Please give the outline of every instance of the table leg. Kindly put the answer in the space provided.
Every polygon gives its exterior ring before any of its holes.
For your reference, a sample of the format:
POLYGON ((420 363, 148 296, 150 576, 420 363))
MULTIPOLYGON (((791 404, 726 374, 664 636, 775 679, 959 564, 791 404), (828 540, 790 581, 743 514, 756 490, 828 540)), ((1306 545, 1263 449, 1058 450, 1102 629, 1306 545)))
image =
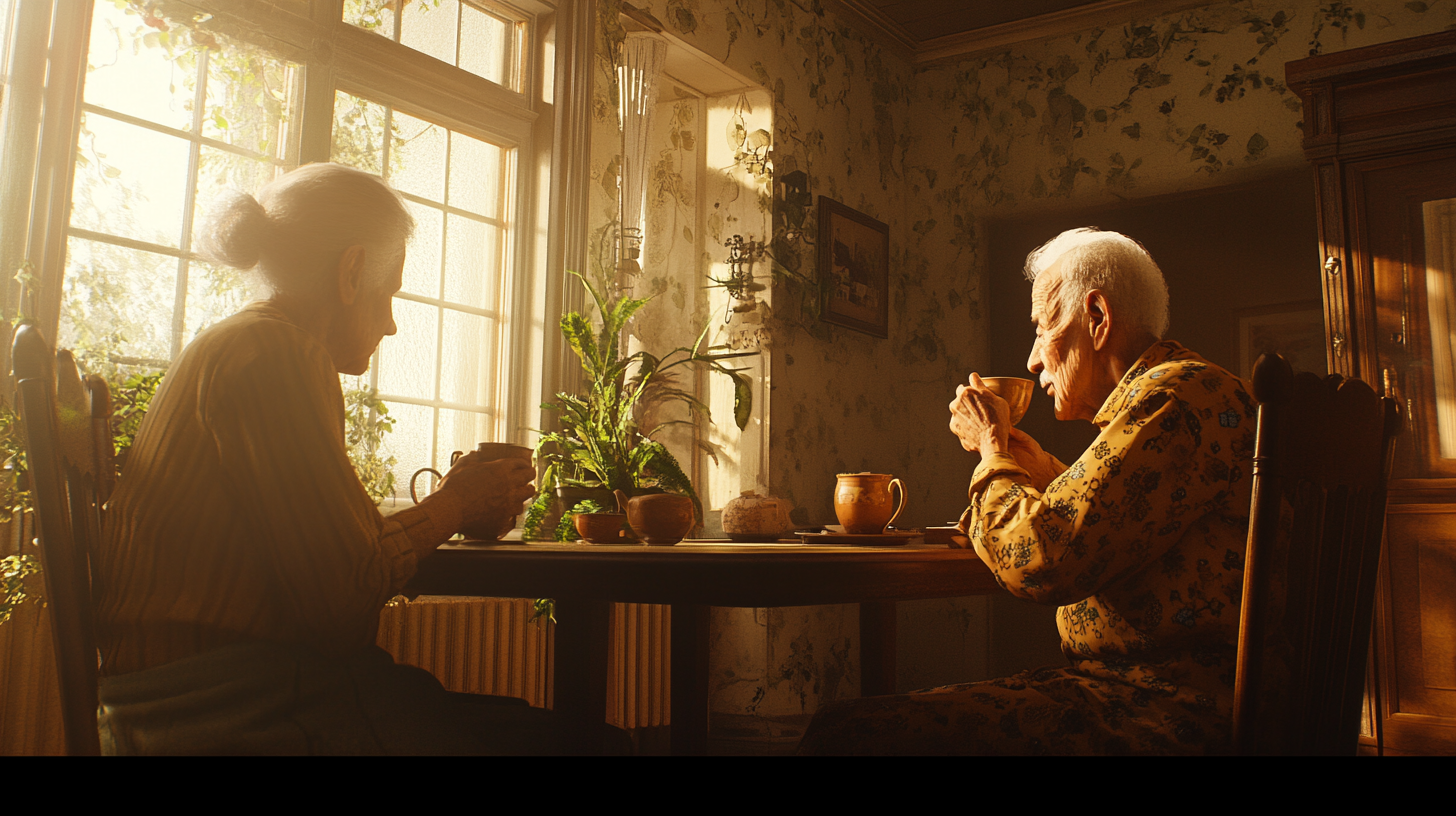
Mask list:
POLYGON ((671 655, 670 678, 671 689, 670 720, 671 753, 675 755, 702 755, 706 753, 709 721, 708 679, 709 675, 709 630, 710 610, 709 606, 676 604, 671 607, 671 655))
POLYGON ((861 696, 893 695, 896 691, 897 610, 895 601, 881 602, 865 602, 860 604, 861 678, 861 696))
POLYGON ((600 754, 605 732, 610 603, 557 599, 555 611, 553 693, 555 710, 563 717, 580 740, 577 751, 582 754, 600 754))

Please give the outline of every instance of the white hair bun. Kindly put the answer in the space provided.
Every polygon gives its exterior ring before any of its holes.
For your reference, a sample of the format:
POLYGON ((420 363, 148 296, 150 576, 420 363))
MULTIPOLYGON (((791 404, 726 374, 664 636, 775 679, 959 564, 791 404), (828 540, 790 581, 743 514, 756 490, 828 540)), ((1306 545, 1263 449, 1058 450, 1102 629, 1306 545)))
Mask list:
POLYGON ((252 194, 234 191, 224 196, 213 208, 203 230, 201 245, 202 254, 210 260, 239 269, 248 270, 258 265, 264 247, 270 236, 272 224, 267 212, 252 194))

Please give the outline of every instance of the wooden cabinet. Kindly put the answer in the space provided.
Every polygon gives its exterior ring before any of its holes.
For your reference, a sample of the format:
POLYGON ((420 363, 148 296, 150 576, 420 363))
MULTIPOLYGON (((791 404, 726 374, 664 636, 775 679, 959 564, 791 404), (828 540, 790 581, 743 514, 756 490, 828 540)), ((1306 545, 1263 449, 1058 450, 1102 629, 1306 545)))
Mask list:
POLYGON ((1378 591, 1365 744, 1381 742, 1389 753, 1456 753, 1456 348, 1456 103, 1456 30, 1443 33, 1291 62, 1286 67, 1288 84, 1304 101, 1305 153, 1316 169, 1329 370, 1365 380, 1400 401, 1407 425, 1397 444, 1378 591))

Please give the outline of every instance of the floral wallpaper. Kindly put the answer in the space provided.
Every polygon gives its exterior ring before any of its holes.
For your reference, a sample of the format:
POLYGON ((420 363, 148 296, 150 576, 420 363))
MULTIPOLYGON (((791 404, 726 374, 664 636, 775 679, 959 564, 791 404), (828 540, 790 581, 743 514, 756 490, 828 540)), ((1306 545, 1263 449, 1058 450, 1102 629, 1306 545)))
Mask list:
MULTIPOLYGON (((940 524, 958 516, 975 458, 964 453, 946 429, 946 407, 956 385, 987 359, 986 315, 991 308, 1025 309, 1025 303, 985 303, 987 240, 979 225, 985 218, 1236 183, 1255 174, 1301 166, 1299 101, 1283 84, 1283 64, 1290 60, 1456 27, 1456 0, 1324 2, 1313 0, 1240 0, 1083 32, 917 69, 814 0, 643 0, 636 5, 663 23, 665 31, 754 81, 772 96, 772 343, 765 355, 771 392, 764 485, 795 504, 798 523, 834 522, 830 494, 836 472, 868 470, 893 473, 909 484, 908 525, 940 524), (823 194, 889 225, 891 281, 890 337, 879 339, 818 321, 814 280, 817 198, 823 194)), ((714 615, 713 711, 769 715, 808 714, 822 702, 858 694, 857 614, 853 606, 802 610, 720 610, 714 615)), ((976 598, 902 604, 900 683, 905 688, 976 679, 986 670, 987 603, 976 598), (907 632, 934 632, 935 638, 906 637, 907 632)), ((598 0, 600 13, 593 155, 595 246, 604 248, 615 211, 616 136, 613 58, 622 36, 618 0, 598 0)), ((680 266, 674 275, 701 275, 700 269, 680 266)))

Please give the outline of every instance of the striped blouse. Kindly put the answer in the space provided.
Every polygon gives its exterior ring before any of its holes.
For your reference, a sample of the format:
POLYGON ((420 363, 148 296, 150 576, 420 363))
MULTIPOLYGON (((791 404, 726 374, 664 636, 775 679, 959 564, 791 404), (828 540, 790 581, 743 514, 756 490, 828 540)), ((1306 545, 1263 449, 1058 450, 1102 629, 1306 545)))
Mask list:
POLYGON ((104 676, 134 672, 238 641, 302 642, 333 653, 374 643, 381 609, 415 571, 417 554, 450 534, 424 504, 384 518, 361 486, 347 456, 344 440, 345 412, 338 375, 325 347, 272 306, 259 301, 200 335, 174 361, 143 422, 108 510, 95 578, 98 585, 97 632, 104 676))

